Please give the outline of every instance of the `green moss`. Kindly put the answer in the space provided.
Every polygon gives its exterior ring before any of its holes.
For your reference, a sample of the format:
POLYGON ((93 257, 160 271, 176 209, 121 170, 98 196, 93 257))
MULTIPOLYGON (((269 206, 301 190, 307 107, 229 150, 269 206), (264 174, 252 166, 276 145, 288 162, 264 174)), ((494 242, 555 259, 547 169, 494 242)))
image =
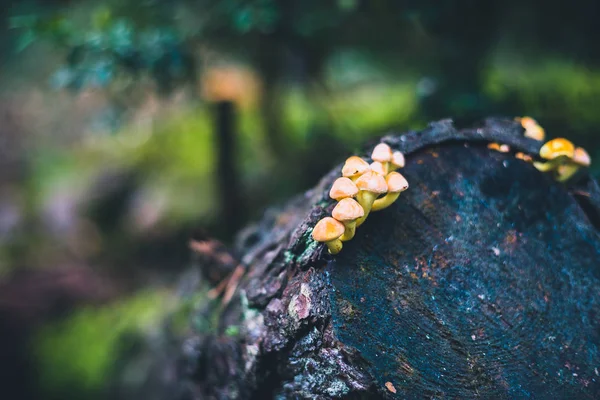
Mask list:
POLYGON ((555 120, 569 121, 569 126, 576 128, 582 124, 590 125, 600 123, 600 116, 597 112, 597 100, 600 96, 600 71, 590 69, 569 61, 549 59, 538 59, 523 64, 509 61, 503 61, 492 65, 485 74, 484 91, 494 100, 499 101, 514 98, 523 106, 525 115, 546 116, 555 120))
POLYGON ((126 337, 144 334, 155 328, 164 316, 169 303, 165 292, 150 290, 118 303, 96 308, 90 307, 77 311, 67 319, 43 327, 38 333, 33 343, 42 387, 51 392, 61 391, 67 389, 71 391, 94 391, 106 384, 120 356, 124 352, 123 345, 130 342, 126 337))

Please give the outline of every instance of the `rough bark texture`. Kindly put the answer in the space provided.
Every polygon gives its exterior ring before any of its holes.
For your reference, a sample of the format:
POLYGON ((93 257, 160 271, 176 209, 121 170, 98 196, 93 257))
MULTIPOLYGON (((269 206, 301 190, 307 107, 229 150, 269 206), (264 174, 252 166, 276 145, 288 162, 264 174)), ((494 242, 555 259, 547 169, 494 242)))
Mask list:
POLYGON ((512 150, 536 155, 541 143, 523 137, 522 128, 513 121, 489 120, 480 128, 457 130, 448 119, 431 124, 425 131, 385 136, 384 141, 407 155, 407 166, 401 171, 412 185, 391 208, 372 214, 338 256, 331 256, 309 236, 317 220, 330 214, 334 202, 326 195, 341 166, 334 168, 317 186, 278 212, 270 211, 260 223, 242 233, 236 250, 247 269, 233 301, 220 313, 217 333, 193 335, 185 342, 180 376, 187 398, 254 399, 283 398, 569 398, 600 398, 600 235, 600 193, 597 183, 584 174, 578 176, 577 184, 562 185, 512 155, 487 150, 487 142, 509 143, 512 150), (239 333, 227 334, 234 325, 239 333))

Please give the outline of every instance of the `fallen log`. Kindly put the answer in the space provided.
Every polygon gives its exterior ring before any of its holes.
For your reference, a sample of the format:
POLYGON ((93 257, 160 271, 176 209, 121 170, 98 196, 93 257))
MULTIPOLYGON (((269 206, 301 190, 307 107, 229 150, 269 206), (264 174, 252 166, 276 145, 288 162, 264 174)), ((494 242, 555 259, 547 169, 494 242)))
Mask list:
MULTIPOLYGON (((513 121, 491 119, 475 129, 456 129, 449 119, 433 123, 424 131, 385 136, 381 140, 406 154, 406 167, 401 170, 412 186, 389 208, 372 214, 337 256, 329 255, 323 245, 313 241, 309 233, 318 220, 330 214, 335 202, 328 197, 328 190, 341 169, 338 165, 314 188, 240 234, 235 251, 246 270, 230 303, 218 312, 218 327, 210 334, 195 331, 184 343, 178 378, 185 398, 252 399, 285 398, 489 398, 600 398, 600 191, 596 182, 584 173, 562 185, 512 154, 519 151, 535 157, 542 143, 524 137, 521 127, 513 121), (485 147, 490 141, 509 145, 512 153, 498 153, 485 147)), ((209 308, 196 309, 195 318, 204 317, 209 308)))

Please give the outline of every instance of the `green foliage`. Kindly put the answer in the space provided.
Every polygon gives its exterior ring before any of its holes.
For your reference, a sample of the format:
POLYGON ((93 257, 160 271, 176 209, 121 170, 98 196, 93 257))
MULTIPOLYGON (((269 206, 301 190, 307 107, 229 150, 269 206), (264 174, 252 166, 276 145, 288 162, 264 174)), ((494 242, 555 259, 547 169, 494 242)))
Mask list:
POLYGON ((111 376, 120 357, 130 352, 124 345, 131 346, 130 336, 141 338, 157 327, 158 323, 164 318, 169 303, 166 293, 156 290, 151 290, 114 304, 97 308, 87 308, 77 311, 65 320, 43 327, 38 333, 33 343, 42 386, 51 393, 63 392, 92 391, 103 387, 111 376))
POLYGON ((525 63, 513 63, 507 62, 494 66, 488 70, 484 89, 491 98, 497 101, 501 101, 514 96, 529 114, 547 117, 556 120, 569 121, 569 125, 575 129, 582 124, 589 126, 593 125, 597 126, 600 122, 600 115, 596 109, 597 100, 600 96, 600 72, 572 62, 552 59, 543 59, 525 63))
POLYGON ((195 61, 187 45, 184 37, 178 33, 174 26, 164 25, 146 27, 125 16, 115 16, 109 7, 100 7, 88 17, 86 23, 80 26, 64 15, 38 16, 34 15, 12 17, 10 27, 22 30, 17 49, 22 50, 35 41, 42 40, 48 41, 67 51, 65 65, 59 69, 51 81, 56 87, 77 90, 90 87, 104 88, 114 81, 134 82, 139 78, 146 76, 153 78, 159 93, 169 94, 175 87, 195 81, 195 61))

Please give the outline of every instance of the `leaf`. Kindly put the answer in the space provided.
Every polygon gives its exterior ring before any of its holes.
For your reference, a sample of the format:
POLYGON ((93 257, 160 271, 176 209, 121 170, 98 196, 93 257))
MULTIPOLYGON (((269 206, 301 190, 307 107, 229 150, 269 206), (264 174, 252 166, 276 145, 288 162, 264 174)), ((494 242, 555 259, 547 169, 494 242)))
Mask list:
POLYGON ((29 29, 28 30, 17 38, 16 48, 16 52, 18 52, 18 53, 23 51, 36 40, 36 36, 33 30, 29 29))

